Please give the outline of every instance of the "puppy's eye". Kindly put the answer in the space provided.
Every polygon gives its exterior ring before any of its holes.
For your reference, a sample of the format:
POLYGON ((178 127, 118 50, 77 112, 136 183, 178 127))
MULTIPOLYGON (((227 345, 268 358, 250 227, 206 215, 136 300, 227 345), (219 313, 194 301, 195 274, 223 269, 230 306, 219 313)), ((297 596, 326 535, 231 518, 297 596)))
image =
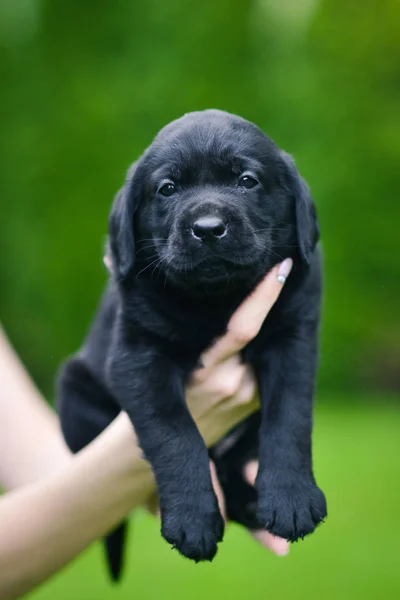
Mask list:
POLYGON ((240 187, 244 187, 248 189, 254 188, 254 187, 258 185, 258 181, 253 177, 249 175, 243 175, 239 180, 238 184, 240 187))
POLYGON ((169 182, 161 186, 159 190, 158 190, 160 194, 166 197, 168 197, 172 195, 177 191, 176 187, 173 183, 169 182))

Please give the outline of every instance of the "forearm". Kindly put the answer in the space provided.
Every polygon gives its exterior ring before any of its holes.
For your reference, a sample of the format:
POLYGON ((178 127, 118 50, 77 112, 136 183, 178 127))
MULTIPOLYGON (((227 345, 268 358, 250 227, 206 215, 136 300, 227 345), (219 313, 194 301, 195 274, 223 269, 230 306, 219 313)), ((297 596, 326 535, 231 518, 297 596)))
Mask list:
POLYGON ((0 500, 0 597, 4 600, 17 597, 25 593, 57 571, 94 540, 105 534, 135 507, 144 503, 154 489, 154 482, 148 463, 142 459, 132 427, 126 415, 122 414, 99 438, 75 457, 59 474, 50 476, 26 488, 12 492, 0 500))
POLYGON ((0 484, 8 490, 32 483, 45 476, 57 471, 68 464, 71 459, 71 455, 62 437, 58 422, 57 416, 45 402, 24 368, 7 339, 0 324, 0 484))

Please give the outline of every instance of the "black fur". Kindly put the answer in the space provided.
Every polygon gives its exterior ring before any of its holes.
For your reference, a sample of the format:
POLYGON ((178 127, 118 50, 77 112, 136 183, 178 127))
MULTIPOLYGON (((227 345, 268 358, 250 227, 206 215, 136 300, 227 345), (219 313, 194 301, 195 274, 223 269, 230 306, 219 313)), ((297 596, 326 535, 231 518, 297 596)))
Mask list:
MULTIPOLYGON (((65 364, 59 384, 61 422, 67 442, 75 452, 101 432, 122 408, 129 414, 143 450, 155 473, 160 499, 162 536, 183 554, 196 561, 213 559, 225 530, 211 482, 207 449, 185 405, 184 388, 202 353, 225 329, 235 309, 273 265, 290 256, 294 261, 292 272, 279 298, 256 338, 246 347, 243 356, 256 373, 260 394, 261 412, 244 423, 211 450, 225 492, 229 517, 251 528, 264 527, 272 533, 292 541, 311 533, 326 514, 325 497, 316 485, 312 470, 311 445, 313 392, 317 361, 317 340, 321 292, 321 272, 316 211, 306 185, 300 177, 291 158, 254 125, 238 117, 214 110, 188 114, 165 127, 128 173, 126 183, 117 196, 110 216, 109 229, 113 273, 89 334, 80 352, 65 364), (243 481, 242 466, 249 457, 259 457, 260 466, 255 490, 243 481)), ((118 577, 114 559, 112 572, 118 577)))

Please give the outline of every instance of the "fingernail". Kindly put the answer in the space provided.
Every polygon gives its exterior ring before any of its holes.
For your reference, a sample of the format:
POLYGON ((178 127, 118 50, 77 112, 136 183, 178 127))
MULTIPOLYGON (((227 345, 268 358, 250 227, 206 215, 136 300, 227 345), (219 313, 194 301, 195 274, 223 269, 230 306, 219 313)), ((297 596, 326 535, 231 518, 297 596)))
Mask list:
POLYGON ((292 268, 293 262, 291 258, 287 258, 280 264, 278 272, 277 279, 279 283, 284 284, 292 268))

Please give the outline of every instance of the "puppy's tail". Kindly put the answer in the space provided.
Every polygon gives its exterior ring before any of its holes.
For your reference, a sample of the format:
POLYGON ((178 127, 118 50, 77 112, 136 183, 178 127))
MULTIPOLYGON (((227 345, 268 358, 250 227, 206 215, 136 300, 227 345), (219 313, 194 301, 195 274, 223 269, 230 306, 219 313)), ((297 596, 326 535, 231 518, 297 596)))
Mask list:
POLYGON ((104 539, 104 544, 109 575, 113 582, 119 582, 123 573, 125 555, 125 551, 128 529, 128 524, 126 520, 104 539))

